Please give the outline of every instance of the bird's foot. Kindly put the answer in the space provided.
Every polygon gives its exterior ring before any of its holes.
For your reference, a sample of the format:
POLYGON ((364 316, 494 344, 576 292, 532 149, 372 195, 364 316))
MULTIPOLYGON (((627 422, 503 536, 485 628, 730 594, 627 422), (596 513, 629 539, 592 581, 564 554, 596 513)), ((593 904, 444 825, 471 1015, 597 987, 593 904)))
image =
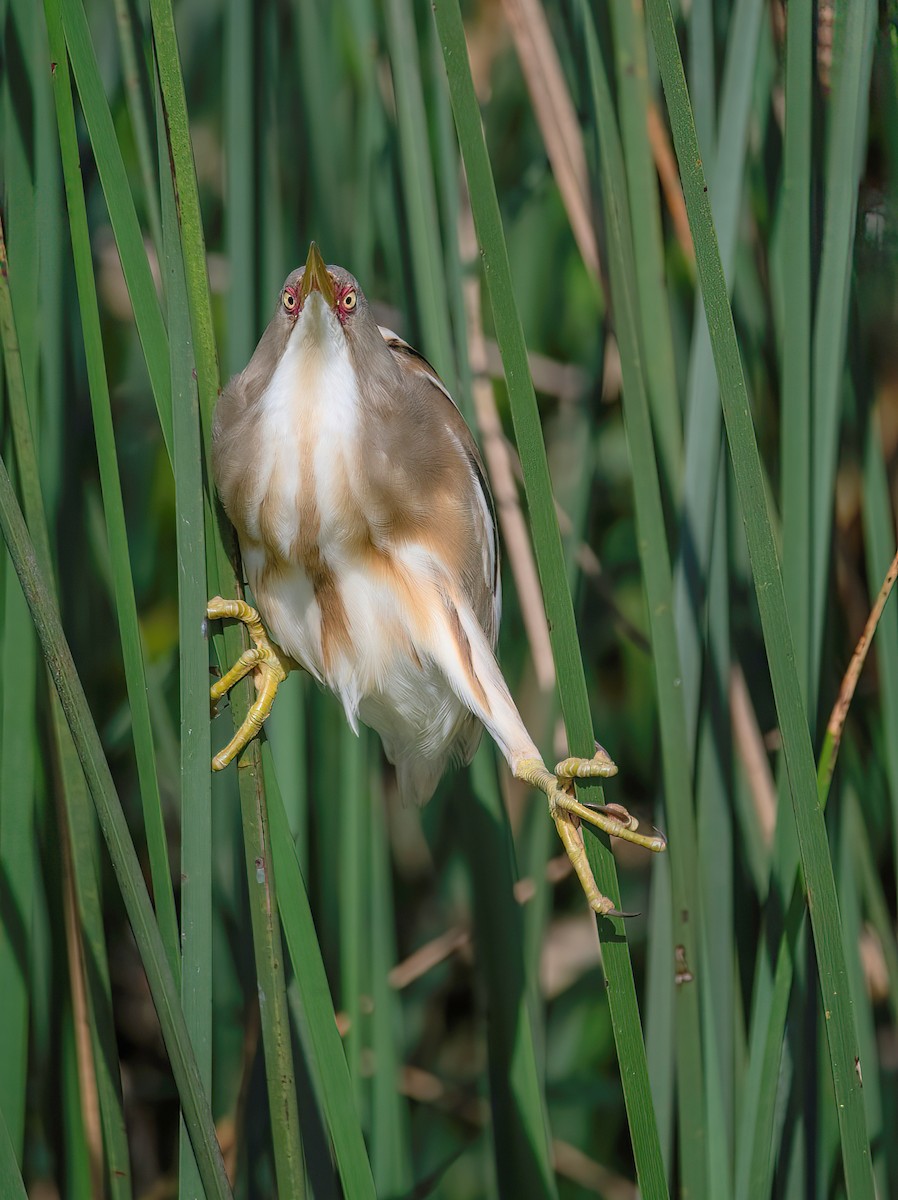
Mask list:
POLYGON ((243 653, 231 669, 210 688, 211 714, 215 715, 217 703, 230 689, 251 671, 257 672, 257 695, 244 720, 227 746, 212 759, 212 770, 223 770, 249 743, 258 733, 269 714, 279 685, 298 664, 271 642, 256 609, 241 600, 226 600, 217 596, 210 600, 207 607, 207 619, 212 620, 229 618, 239 620, 244 624, 254 645, 243 653))
POLYGON ((552 774, 539 758, 525 759, 516 764, 515 776, 545 792, 548 800, 550 814, 591 908, 600 915, 625 916, 614 908, 613 902, 599 890, 586 854, 580 823, 584 821, 608 834, 631 842, 654 852, 661 852, 667 847, 666 839, 657 830, 652 837, 639 833, 637 820, 621 804, 588 805, 576 800, 572 780, 579 779, 609 778, 617 773, 617 768, 607 753, 596 742, 596 754, 592 759, 568 758, 557 764, 552 774))

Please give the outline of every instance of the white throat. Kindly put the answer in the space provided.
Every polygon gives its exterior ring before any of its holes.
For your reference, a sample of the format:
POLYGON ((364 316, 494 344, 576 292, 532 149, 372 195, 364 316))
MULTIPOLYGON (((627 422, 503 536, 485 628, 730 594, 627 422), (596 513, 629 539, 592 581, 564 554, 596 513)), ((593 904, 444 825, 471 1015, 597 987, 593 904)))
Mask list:
POLYGON ((261 443, 274 449, 261 464, 254 489, 260 505, 264 501, 271 516, 275 516, 282 550, 287 555, 295 538, 298 507, 314 497, 322 533, 333 527, 352 473, 349 467, 359 425, 359 392, 342 325, 317 292, 310 294, 289 337, 282 356, 260 401, 261 443))

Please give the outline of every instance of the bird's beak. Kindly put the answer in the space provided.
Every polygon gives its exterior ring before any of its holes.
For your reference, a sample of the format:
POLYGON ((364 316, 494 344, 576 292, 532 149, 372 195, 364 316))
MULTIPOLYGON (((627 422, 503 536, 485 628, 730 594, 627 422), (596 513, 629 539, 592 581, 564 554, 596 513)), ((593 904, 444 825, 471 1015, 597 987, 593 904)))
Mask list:
POLYGON ((319 291, 327 305, 332 308, 335 303, 335 295, 334 284, 314 240, 310 245, 300 289, 300 299, 303 304, 313 290, 319 291))

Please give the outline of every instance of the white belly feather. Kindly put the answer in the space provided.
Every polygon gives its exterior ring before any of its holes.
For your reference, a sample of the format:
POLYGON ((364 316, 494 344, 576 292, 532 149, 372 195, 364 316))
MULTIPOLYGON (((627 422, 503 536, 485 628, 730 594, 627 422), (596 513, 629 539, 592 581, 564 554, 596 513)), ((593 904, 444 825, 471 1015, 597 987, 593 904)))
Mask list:
MULTIPOLYGON (((411 617, 393 587, 354 558, 344 521, 348 506, 364 502, 356 491, 352 453, 360 424, 358 392, 343 339, 326 345, 296 329, 262 399, 260 440, 269 450, 258 473, 241 549, 250 585, 266 623, 279 644, 311 673, 340 696, 351 725, 357 729, 358 716, 381 734, 388 756, 398 764, 404 793, 425 800, 433 789, 460 729, 468 727, 467 744, 475 730, 445 675, 427 651, 409 653, 421 633, 408 628, 411 617), (346 614, 348 641, 325 661, 322 643, 322 616, 313 583, 293 555, 302 488, 314 494, 318 519, 317 549, 337 588, 346 614), (267 573, 265 542, 274 543, 290 567, 267 573), (264 540, 260 518, 265 506, 264 540)), ((404 560, 417 588, 434 587, 440 568, 421 547, 407 546, 393 550, 398 560, 404 560)), ((467 745, 456 749, 467 758, 467 745)))

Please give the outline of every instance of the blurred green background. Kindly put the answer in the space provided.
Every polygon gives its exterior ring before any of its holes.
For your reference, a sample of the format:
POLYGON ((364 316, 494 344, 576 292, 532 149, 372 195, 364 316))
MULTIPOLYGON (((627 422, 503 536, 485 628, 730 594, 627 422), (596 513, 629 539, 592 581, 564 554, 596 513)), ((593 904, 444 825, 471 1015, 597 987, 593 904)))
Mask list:
MULTIPOLYGON (((696 841, 661 858, 615 845, 646 1048, 653 1110, 673 1195, 840 1197, 846 1188, 812 938, 794 929, 779 1027, 769 1001, 797 859, 774 700, 731 465, 723 449, 715 376, 658 65, 639 0, 472 0, 461 7, 509 255, 549 459, 595 732, 620 767, 605 796, 672 833, 659 741, 659 704, 684 704, 687 805, 696 841), (587 44, 595 31, 625 156, 616 177, 629 206, 625 245, 658 469, 651 479, 633 473, 630 417, 626 426, 606 186, 616 167, 601 140, 587 44), (654 669, 636 496, 661 490, 683 697, 671 701, 654 669), (672 932, 671 861, 680 863, 695 903, 692 962, 672 932), (684 1084, 685 1022, 700 1054, 684 1084)), ((269 724, 265 793, 287 814, 349 1067, 333 1075, 364 1135, 372 1176, 361 1191, 347 1184, 353 1151, 336 1142, 320 1014, 297 985, 305 961, 270 934, 285 991, 286 1047, 310 1196, 634 1197, 636 1170, 595 925, 538 797, 525 794, 486 745, 471 770, 450 775, 423 813, 401 809, 375 736, 353 737, 335 700, 295 673, 282 688, 269 724)), ((0 176, 11 318, 3 326, 0 449, 23 497, 29 470, 15 432, 14 355, 19 352, 62 622, 148 882, 147 811, 157 785, 176 904, 181 899, 183 811, 209 803, 206 736, 183 713, 205 713, 205 663, 186 662, 185 627, 203 655, 198 617, 184 596, 213 593, 215 518, 190 560, 182 522, 189 488, 198 506, 198 408, 208 417, 182 177, 173 196, 168 155, 177 135, 163 68, 174 68, 160 0, 47 1, 0 0, 0 176), (70 226, 57 123, 60 56, 54 26, 68 45, 88 236, 70 226), (128 548, 111 539, 99 472, 111 448, 96 435, 89 384, 91 362, 107 378, 128 548), (150 718, 141 735, 126 685, 122 600, 130 560, 150 718), (72 244, 93 264, 102 342, 86 350, 72 244), (131 297, 146 296, 148 267, 162 297, 157 329, 135 325, 131 297), (169 379, 175 414, 174 470, 158 413, 169 379), (134 745, 151 730, 150 768, 139 773, 134 745)), ((893 556, 898 414, 898 11, 893 0, 691 0, 673 8, 784 572, 798 668, 815 754, 853 651, 893 556)), ((310 240, 356 275, 380 317, 434 362, 484 444, 505 538, 500 662, 547 763, 567 753, 526 519, 492 307, 482 277, 432 6, 404 0, 181 0, 174 7, 222 379, 243 367, 310 240)), ((5 553, 0 565, 0 1106, 11 1153, 0 1153, 0 1194, 41 1196, 199 1194, 179 1149, 179 1100, 143 969, 77 766, 61 752, 47 678, 17 577, 5 553), (125 1123, 128 1161, 114 1166, 111 1103, 125 1123)), ((898 620, 889 603, 852 703, 827 814, 878 1195, 898 1195, 898 961, 895 938, 898 813, 898 620)), ((258 956, 249 846, 233 767, 212 781, 209 831, 189 835, 211 873, 199 939, 211 950, 211 1009, 197 1035, 211 1064, 211 1109, 237 1196, 274 1196, 291 1127, 278 1121, 258 956)), ((227 706, 210 728, 213 750, 231 736, 227 706)), ((299 907, 281 912, 288 938, 299 907)))

